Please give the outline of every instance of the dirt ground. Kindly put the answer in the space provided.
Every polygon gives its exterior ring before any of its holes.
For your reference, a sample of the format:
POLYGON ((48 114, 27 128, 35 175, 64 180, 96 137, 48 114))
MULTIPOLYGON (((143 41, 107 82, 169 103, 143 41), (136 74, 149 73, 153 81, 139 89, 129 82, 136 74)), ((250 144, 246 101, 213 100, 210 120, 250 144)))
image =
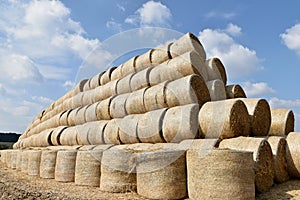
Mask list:
MULTIPOLYGON (((99 199, 104 200, 116 199, 121 200, 128 200, 147 199, 140 196, 135 193, 117 194, 108 193, 100 191, 99 187, 92 187, 78 186, 73 183, 63 183, 57 182, 52 179, 44 179, 32 176, 26 175, 18 171, 10 169, 6 167, 0 162, 0 199, 6 200, 15 199, 50 199, 79 200, 99 199)), ((279 185, 275 185, 270 191, 260 195, 255 199, 260 200, 300 200, 300 180, 291 180, 287 182, 279 185)))

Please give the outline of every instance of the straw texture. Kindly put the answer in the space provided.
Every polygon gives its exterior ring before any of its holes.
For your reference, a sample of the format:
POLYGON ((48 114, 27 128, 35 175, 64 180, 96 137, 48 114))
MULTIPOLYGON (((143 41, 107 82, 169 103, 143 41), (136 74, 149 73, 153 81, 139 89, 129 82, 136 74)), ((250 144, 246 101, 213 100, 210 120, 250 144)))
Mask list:
POLYGON ((62 151, 58 151, 57 154, 55 169, 55 180, 61 182, 74 182, 75 174, 75 166, 76 160, 77 150, 64 150, 62 151))
POLYGON ((289 133, 286 139, 287 143, 286 152, 286 157, 288 169, 288 172, 291 178, 300 178, 300 148, 299 144, 300 134, 299 132, 293 132, 289 133))
POLYGON ((289 133, 294 131, 294 114, 292 110, 281 108, 272 108, 271 111, 271 123, 269 133, 269 135, 278 136, 283 136, 289 134, 289 133))
POLYGON ((228 85, 224 88, 226 88, 226 93, 227 99, 240 98, 246 98, 246 95, 243 89, 240 85, 235 84, 233 85, 228 85))
POLYGON ((57 150, 43 150, 41 154, 40 171, 40 176, 41 178, 50 179, 54 179, 55 177, 55 166, 56 162, 57 150))
POLYGON ((42 151, 40 150, 31 150, 28 156, 28 175, 37 176, 39 176, 40 167, 41 155, 42 151))
POLYGON ((211 100, 211 101, 215 101, 224 100, 227 98, 226 95, 225 87, 223 81, 219 79, 214 79, 216 80, 213 80, 206 82, 207 88, 208 88, 211 100))

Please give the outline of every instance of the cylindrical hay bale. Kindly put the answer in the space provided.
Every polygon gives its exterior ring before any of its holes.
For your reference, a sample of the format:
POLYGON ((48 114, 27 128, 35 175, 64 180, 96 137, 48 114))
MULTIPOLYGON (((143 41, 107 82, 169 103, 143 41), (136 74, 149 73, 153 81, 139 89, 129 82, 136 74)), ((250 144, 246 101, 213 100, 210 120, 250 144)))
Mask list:
POLYGON ((227 77, 225 68, 223 64, 219 58, 211 58, 205 61, 205 62, 207 66, 208 79, 210 80, 214 80, 217 79, 222 80, 224 85, 228 84, 227 83, 227 77))
POLYGON ((286 157, 288 169, 288 173, 291 178, 300 178, 300 147, 299 143, 300 137, 300 133, 298 132, 292 132, 290 133, 289 133, 286 139, 287 143, 286 152, 286 157))
POLYGON ((77 150, 64 150, 62 151, 58 151, 57 154, 55 169, 55 180, 61 182, 74 182, 75 176, 75 167, 77 152, 77 150))
POLYGON ((105 72, 105 71, 98 74, 91 78, 90 83, 90 89, 93 89, 101 85, 102 85, 100 79, 101 81, 101 78, 105 72))
POLYGON ((68 126, 68 115, 70 114, 71 110, 67 110, 65 111, 64 111, 60 117, 59 122, 60 126, 68 126))
POLYGON ((51 141, 52 145, 58 146, 56 145, 61 145, 60 140, 61 133, 68 127, 66 126, 58 126, 60 127, 56 127, 53 131, 51 135, 51 141))
POLYGON ((189 139, 193 139, 197 137, 198 132, 199 128, 199 124, 197 119, 199 111, 199 105, 197 104, 189 104, 189 105, 174 107, 167 110, 163 120, 162 131, 164 140, 167 142, 173 142, 177 143, 183 141, 181 140, 189 139))
POLYGON ((40 176, 41 178, 50 179, 54 179, 55 177, 55 167, 57 154, 57 150, 43 150, 41 154, 40 172, 40 176))
POLYGON ((123 149, 127 146, 121 145, 113 147, 103 152, 101 167, 100 190, 109 192, 118 193, 135 192, 137 187, 136 182, 135 164, 136 164, 135 160, 135 156, 134 152, 123 149))
POLYGON ((253 159, 255 163, 254 165, 255 179, 255 187, 257 192, 260 193, 268 191, 271 187, 273 185, 275 173, 274 170, 274 164, 272 151, 270 145, 265 138, 242 137, 227 139, 220 142, 219 148, 228 148, 234 150, 248 151, 253 152, 253 159))
POLYGON ((176 106, 189 104, 196 103, 200 105, 200 107, 205 103, 209 101, 210 101, 210 97, 209 92, 205 83, 202 78, 198 75, 193 74, 193 75, 188 76, 168 83, 166 89, 165 93, 167 105, 170 107, 174 107, 176 106))
POLYGON ((123 94, 119 95, 112 99, 111 103, 110 104, 110 114, 111 118, 122 118, 126 116, 127 115, 126 108, 126 104, 127 100, 131 94, 129 93, 125 93, 127 94, 123 94))
POLYGON ((68 98, 70 99, 66 99, 63 103, 63 109, 65 110, 69 110, 73 108, 73 98, 68 98))
POLYGON ((28 158, 30 151, 31 150, 24 150, 23 152, 22 150, 22 155, 21 168, 21 172, 27 174, 28 174, 28 158))
POLYGON ((32 146, 41 147, 46 147, 52 145, 51 138, 52 134, 54 130, 52 129, 47 129, 45 130, 40 133, 36 135, 34 136, 36 136, 36 140, 34 145, 32 146))
POLYGON ((88 106, 80 107, 76 113, 75 118, 75 125, 78 125, 86 123, 85 117, 85 113, 87 109, 89 106, 90 105, 86 105, 88 106))
POLYGON ((178 149, 184 150, 186 151, 190 149, 194 149, 201 150, 201 153, 204 155, 208 154, 211 149, 212 149, 219 145, 217 144, 219 143, 218 139, 187 139, 189 140, 184 140, 178 144, 178 149))
POLYGON ((91 89, 90 87, 90 83, 91 79, 87 79, 89 80, 84 84, 83 91, 85 92, 91 89))
POLYGON ((134 74, 133 75, 130 81, 130 87, 131 91, 136 91, 143 88, 150 86, 149 77, 150 71, 154 68, 150 67, 134 74))
POLYGON ((165 93, 166 88, 168 83, 168 81, 166 81, 164 82, 159 84, 148 88, 145 92, 144 97, 144 102, 146 111, 150 111, 163 108, 167 108, 168 106, 166 102, 165 93))
POLYGON ((100 79, 100 85, 104 85, 109 82, 111 81, 111 77, 112 73, 116 68, 117 67, 113 67, 111 68, 110 68, 102 74, 101 78, 100 79))
POLYGON ((223 100, 227 99, 226 94, 225 87, 223 81, 222 81, 218 79, 214 80, 206 82, 206 84, 210 94, 211 101, 216 101, 223 100))
POLYGON ((85 112, 85 121, 88 122, 96 121, 98 120, 97 117, 97 107, 100 103, 101 102, 98 102, 94 103, 88 106, 85 112))
POLYGON ((222 139, 235 137, 238 136, 248 136, 250 133, 250 120, 248 112, 246 107, 244 103, 240 100, 233 99, 231 100, 217 101, 205 103, 200 110, 198 117, 200 130, 199 131, 201 137, 208 138, 218 138, 222 139))
POLYGON ((260 99, 244 98, 240 98, 240 100, 242 100, 246 106, 250 117, 251 127, 251 135, 256 136, 267 136, 268 134, 271 122, 271 116, 270 107, 268 103, 265 99, 260 99))
POLYGON ((82 80, 78 83, 77 83, 73 89, 74 89, 74 93, 73 91, 70 93, 73 93, 72 97, 73 96, 83 91, 84 86, 89 79, 86 79, 82 80))
POLYGON ((196 36, 191 33, 188 33, 184 35, 176 41, 170 46, 170 53, 172 58, 177 57, 175 56, 181 55, 186 52, 194 50, 195 51, 200 55, 203 61, 207 60, 206 59, 206 54, 204 49, 202 45, 196 36))
POLYGON ((142 153, 137 155, 137 193, 142 196, 152 199, 181 199, 187 197, 187 183, 186 164, 185 151, 177 150, 164 150, 156 152, 142 153))
POLYGON ((31 150, 28 156, 28 175, 37 176, 39 175, 40 167, 41 155, 42 151, 40 150, 31 150))
POLYGON ((111 97, 102 101, 97 105, 96 110, 97 120, 109 120, 111 119, 110 110, 110 105, 113 98, 115 98, 115 96, 114 96, 112 97, 111 97))
POLYGON ((119 135, 119 125, 118 125, 120 120, 123 120, 121 119, 113 119, 109 121, 108 122, 104 129, 103 139, 105 144, 121 144, 120 138, 119 135))
POLYGON ((80 105, 84 106, 94 103, 94 95, 95 91, 93 90, 87 90, 89 91, 85 91, 83 94, 82 99, 82 104, 80 105))
POLYGON ((120 65, 119 67, 118 67, 114 70, 112 71, 111 76, 111 81, 117 80, 121 78, 122 78, 121 67, 120 65))
POLYGON ((6 159, 5 157, 5 162, 6 166, 10 168, 11 166, 11 154, 12 150, 7 150, 5 153, 6 159))
POLYGON ((73 128, 75 128, 77 133, 76 136, 76 141, 78 145, 88 145, 90 144, 88 138, 88 133, 90 128, 89 123, 86 123, 82 125, 78 125, 73 128))
POLYGON ((273 155, 274 164, 275 178, 275 182, 280 183, 287 182, 285 181, 289 180, 289 177, 287 169, 286 152, 286 146, 287 146, 285 138, 276 136, 272 136, 268 138, 268 141, 271 147, 273 155))
POLYGON ((17 161, 17 157, 19 152, 17 151, 19 150, 12 150, 11 153, 11 167, 12 169, 16 169, 17 161))
POLYGON ((122 77, 124 77, 128 75, 136 72, 135 69, 135 61, 138 56, 136 56, 123 63, 120 67, 121 67, 121 71, 122 77))
POLYGON ((238 199, 240 200, 249 199, 255 200, 255 188, 254 181, 255 177, 253 169, 254 165, 252 152, 220 149, 212 150, 204 154, 200 149, 192 149, 187 151, 187 172, 188 190, 189 198, 193 200, 204 199, 202 200, 219 199, 238 199))
POLYGON ((71 98, 72 100, 71 99, 71 104, 72 108, 76 108, 82 106, 82 102, 84 101, 82 101, 84 93, 82 92, 79 93, 75 95, 75 96, 71 98))
POLYGON ((74 127, 69 127, 63 130, 60 135, 59 141, 61 145, 78 145, 78 138, 77 134, 78 136, 78 131, 77 126, 72 126, 74 127))
POLYGON ((164 140, 162 134, 162 126, 165 115, 165 114, 167 110, 166 108, 162 109, 161 109, 148 112, 140 116, 139 121, 138 119, 137 131, 138 137, 141 142, 148 143, 160 143, 164 142, 164 140))
POLYGON ((166 61, 170 59, 171 59, 170 53, 169 50, 170 45, 172 45, 172 43, 162 46, 160 46, 152 50, 150 55, 151 61, 151 62, 153 65, 157 65, 166 61))
POLYGON ((131 78, 132 78, 134 74, 130 74, 120 79, 117 84, 117 93, 118 95, 122 94, 129 93, 131 92, 130 81, 131 83, 131 78))
POLYGON ((92 150, 97 146, 95 145, 84 145, 77 150, 82 151, 87 151, 92 150))
POLYGON ((130 94, 127 99, 125 108, 126 108, 127 115, 128 114, 141 114, 146 112, 146 110, 144 102, 144 95, 147 88, 144 88, 137 91, 130 93, 130 94))
POLYGON ((101 101, 110 97, 113 96, 117 95, 117 85, 119 80, 116 80, 112 81, 102 86, 95 89, 95 94, 93 94, 97 97, 94 99, 94 103, 95 102, 101 101))
POLYGON ((103 121, 98 121, 86 123, 84 126, 88 126, 89 128, 88 134, 88 138, 87 138, 90 144, 95 145, 104 144, 104 130, 108 122, 109 121, 101 120, 103 121))
POLYGON ((16 170, 21 171, 22 167, 22 154, 23 150, 17 150, 18 153, 17 154, 16 166, 16 170))
POLYGON ((128 144, 139 143, 138 134, 137 136, 137 131, 138 117, 141 115, 128 115, 118 122, 119 128, 119 134, 120 140, 122 144, 128 144))
POLYGON ((100 186, 101 164, 102 155, 103 151, 97 150, 98 151, 89 150, 87 151, 78 151, 76 159, 75 174, 75 184, 77 185, 81 185, 98 187, 100 186))
POLYGON ((150 67, 154 66, 151 63, 151 52, 153 51, 152 49, 143 54, 138 56, 135 61, 135 68, 136 72, 142 71, 143 70, 149 67, 150 67))
POLYGON ((271 123, 269 131, 269 135, 278 136, 283 136, 289 134, 289 133, 294 131, 294 114, 292 110, 290 110, 282 108, 272 108, 271 111, 271 123))
POLYGON ((233 85, 228 85, 225 87, 226 91, 226 93, 227 99, 240 98, 246 98, 246 95, 243 89, 240 85, 235 84, 233 85))
POLYGON ((75 121, 77 113, 81 107, 77 107, 77 108, 72 109, 67 117, 68 125, 69 126, 75 126, 75 121))

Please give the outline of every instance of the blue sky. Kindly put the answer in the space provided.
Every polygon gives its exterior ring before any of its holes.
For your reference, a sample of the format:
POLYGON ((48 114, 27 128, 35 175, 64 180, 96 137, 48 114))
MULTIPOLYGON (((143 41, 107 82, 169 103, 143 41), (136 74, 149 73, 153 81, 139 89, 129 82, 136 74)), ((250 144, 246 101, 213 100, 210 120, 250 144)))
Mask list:
MULTIPOLYGON (((218 56, 226 67, 230 83, 237 83, 243 86, 248 96, 266 98, 270 103, 271 107, 285 107, 293 110, 296 116, 296 130, 300 132, 300 93, 298 87, 300 83, 300 16, 299 12, 300 2, 295 0, 291 0, 287 2, 266 0, 240 1, 235 0, 145 1, 98 0, 78 1, 71 0, 51 1, 30 1, 0 0, 0 131, 13 131, 21 133, 32 120, 38 114, 52 102, 61 96, 76 83, 80 65, 83 66, 92 51, 108 41, 112 42, 111 38, 123 32, 137 28, 154 27, 160 27, 180 33, 192 32, 199 38, 205 48, 208 57, 218 56)), ((99 52, 97 59, 99 70, 104 70, 108 61, 112 58, 112 53, 104 50, 99 52)))

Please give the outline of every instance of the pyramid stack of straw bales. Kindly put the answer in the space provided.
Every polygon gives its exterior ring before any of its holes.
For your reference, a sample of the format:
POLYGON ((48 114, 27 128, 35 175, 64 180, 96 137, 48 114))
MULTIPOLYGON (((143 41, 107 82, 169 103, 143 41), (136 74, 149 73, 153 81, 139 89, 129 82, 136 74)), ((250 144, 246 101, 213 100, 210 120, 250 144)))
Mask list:
POLYGON ((14 146, 14 150, 1 151, 1 162, 24 173, 63 182, 73 182, 77 185, 83 185, 100 188, 99 192, 103 191, 120 193, 135 192, 147 198, 158 199, 180 199, 188 197, 192 199, 254 199, 256 194, 269 190, 274 183, 282 183, 291 178, 300 178, 300 134, 294 132, 294 115, 290 109, 272 109, 264 98, 247 98, 242 87, 237 84, 228 85, 226 70, 219 58, 207 58, 203 47, 198 39, 192 33, 187 33, 176 41, 134 57, 120 65, 99 73, 89 79, 80 81, 77 85, 39 114, 27 128, 14 146))

